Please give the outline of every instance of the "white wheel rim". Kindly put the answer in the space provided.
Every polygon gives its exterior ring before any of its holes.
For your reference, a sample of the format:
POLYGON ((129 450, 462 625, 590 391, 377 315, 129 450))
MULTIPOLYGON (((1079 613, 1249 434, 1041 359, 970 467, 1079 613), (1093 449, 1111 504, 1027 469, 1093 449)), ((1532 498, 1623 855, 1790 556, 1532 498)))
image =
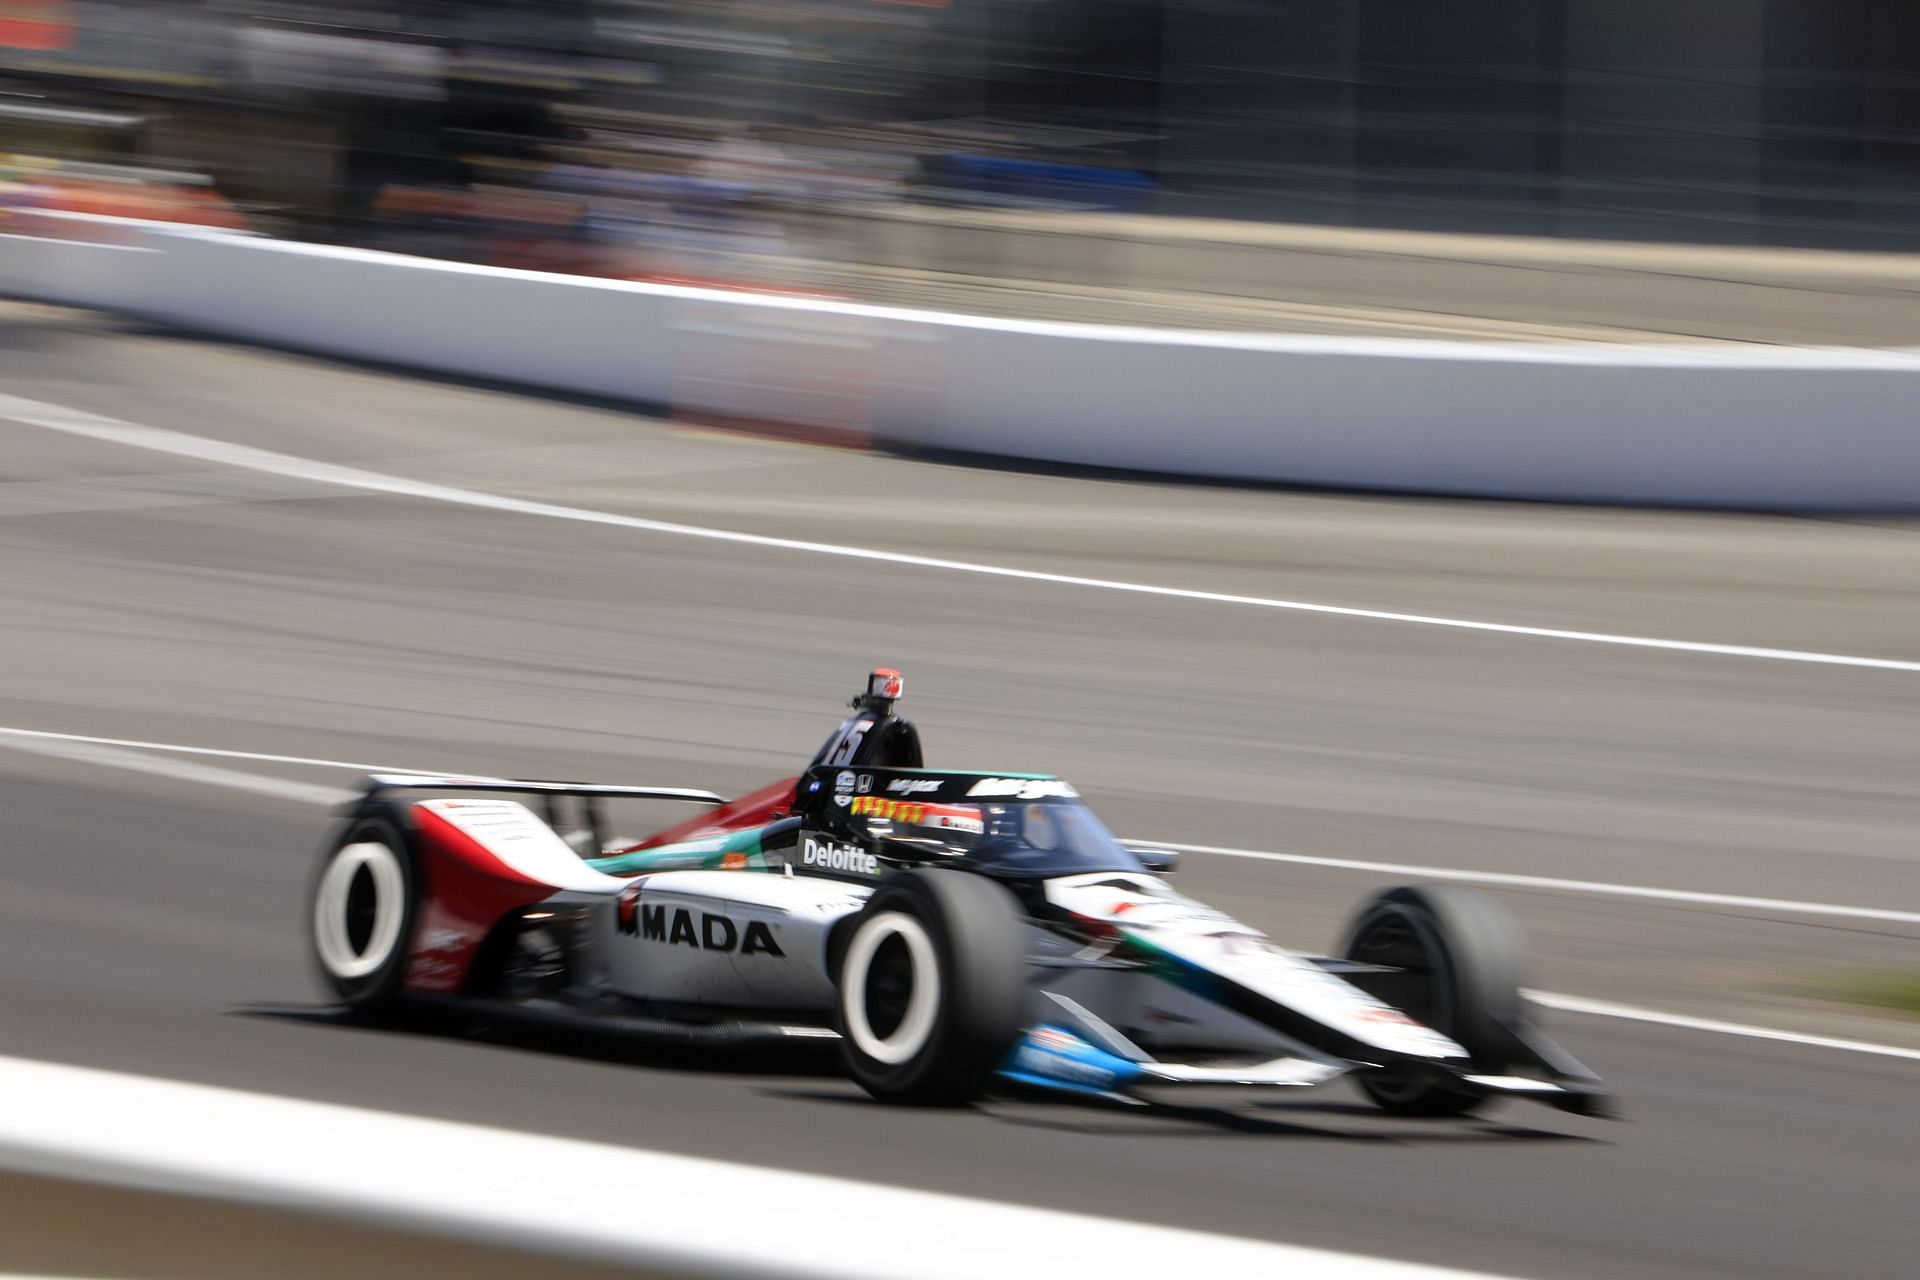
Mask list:
POLYGON ((842 969, 841 1000, 846 1029, 855 1046, 869 1058, 891 1067, 908 1061, 923 1049, 931 1036, 941 997, 939 969, 933 941, 919 920, 903 912, 886 912, 876 915, 860 927, 852 939, 842 969), (892 1033, 883 1038, 874 1033, 865 1008, 865 987, 874 957, 885 941, 898 936, 906 946, 914 974, 906 1011, 892 1033))
POLYGON ((397 946, 404 919, 405 876, 396 853, 383 841, 371 841, 343 846, 326 866, 316 892, 313 923, 317 950, 322 963, 332 976, 346 981, 366 977, 383 967, 397 946), (363 867, 370 874, 373 891, 373 922, 364 948, 355 948, 349 932, 348 909, 354 880, 363 867))

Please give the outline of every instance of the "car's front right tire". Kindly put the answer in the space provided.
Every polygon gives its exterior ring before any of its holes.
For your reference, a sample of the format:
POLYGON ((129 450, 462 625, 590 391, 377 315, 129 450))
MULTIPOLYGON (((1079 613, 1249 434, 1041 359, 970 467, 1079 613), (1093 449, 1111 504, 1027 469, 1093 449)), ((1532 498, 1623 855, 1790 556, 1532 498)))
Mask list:
MULTIPOLYGON (((1517 921, 1491 897, 1475 889, 1454 885, 1411 885, 1385 890, 1364 903, 1352 922, 1340 953, 1348 959, 1401 971, 1395 1002, 1405 1013, 1450 1038, 1468 1051, 1475 1071, 1494 1076, 1510 1072, 1517 1028, 1525 1024, 1525 939, 1517 921)), ((1433 1118, 1470 1115, 1490 1103, 1490 1095, 1438 1074, 1385 1072, 1356 1076, 1358 1087, 1377 1107, 1396 1115, 1433 1118)))
POLYGON ((402 984, 413 933, 417 906, 416 878, 407 840, 398 823, 384 816, 364 816, 351 820, 323 856, 309 896, 308 931, 312 955, 323 984, 352 1012, 369 1016, 389 1012, 402 984))
POLYGON ((837 959, 837 1022, 848 1072, 869 1094, 883 1101, 922 1105, 959 1105, 980 1097, 1028 1024, 1030 1009, 1025 977, 1026 927, 1017 901, 1007 889, 985 877, 956 870, 915 870, 899 873, 882 883, 856 918, 837 959))

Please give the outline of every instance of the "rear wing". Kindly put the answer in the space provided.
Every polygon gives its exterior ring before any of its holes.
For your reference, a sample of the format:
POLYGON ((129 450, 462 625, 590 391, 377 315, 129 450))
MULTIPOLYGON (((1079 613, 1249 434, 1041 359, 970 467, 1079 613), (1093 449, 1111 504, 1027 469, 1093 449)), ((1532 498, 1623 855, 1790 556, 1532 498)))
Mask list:
POLYGON ((406 790, 507 793, 542 797, 542 818, 557 831, 562 829, 559 801, 562 797, 578 797, 584 826, 591 835, 595 850, 606 842, 604 811, 598 800, 619 798, 687 802, 717 807, 729 803, 725 797, 709 791, 694 789, 591 784, 569 782, 413 774, 374 774, 366 777, 356 808, 390 792, 406 790))
POLYGON ((364 791, 368 796, 399 789, 565 795, 599 798, 630 798, 686 801, 717 806, 728 802, 725 797, 705 790, 577 783, 573 782, 411 774, 372 774, 365 780, 364 791))

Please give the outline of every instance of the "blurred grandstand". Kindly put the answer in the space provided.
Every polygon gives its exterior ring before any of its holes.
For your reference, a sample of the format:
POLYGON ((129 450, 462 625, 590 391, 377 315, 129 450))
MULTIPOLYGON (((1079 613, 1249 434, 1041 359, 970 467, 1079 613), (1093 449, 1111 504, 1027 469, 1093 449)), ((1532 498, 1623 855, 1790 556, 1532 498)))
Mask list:
POLYGON ((918 226, 990 215, 1117 213, 1559 236, 1886 249, 1920 248, 1920 7, 1907 0, 1686 0, 787 0, 0 0, 0 144, 8 206, 135 213, 510 265, 620 276, 819 287, 803 262, 877 260, 872 237, 894 233, 881 211, 917 210, 918 226))

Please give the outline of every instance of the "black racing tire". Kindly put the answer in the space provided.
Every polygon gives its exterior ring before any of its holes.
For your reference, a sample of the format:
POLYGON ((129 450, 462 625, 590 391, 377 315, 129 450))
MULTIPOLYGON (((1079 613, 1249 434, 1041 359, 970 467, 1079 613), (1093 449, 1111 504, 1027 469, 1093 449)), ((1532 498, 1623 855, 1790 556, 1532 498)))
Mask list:
POLYGON ((309 893, 306 920, 310 951, 323 986, 354 1014, 369 1018, 386 1018, 394 1014, 418 917, 418 877, 400 813, 372 813, 352 818, 325 850, 309 893))
MULTIPOLYGON (((1365 902, 1348 927, 1340 954, 1349 959, 1403 970, 1393 1003, 1409 1016, 1450 1037, 1468 1051, 1476 1074, 1507 1074, 1518 1046, 1515 1033, 1525 1022, 1525 943, 1523 931, 1511 914, 1483 892, 1455 885, 1416 885, 1388 889, 1365 902)), ((1420 1117, 1464 1116, 1488 1105, 1490 1096, 1432 1074, 1369 1073, 1355 1078, 1360 1089, 1378 1108, 1397 1115, 1420 1117)))
POLYGON ((848 1072, 873 1098, 892 1103, 931 1106, 965 1105, 979 1097, 1028 1024, 1031 1003, 1026 981, 1026 927, 1018 902, 1006 888, 986 877, 950 869, 914 869, 890 877, 878 887, 855 920, 835 965, 836 1023, 848 1072))

